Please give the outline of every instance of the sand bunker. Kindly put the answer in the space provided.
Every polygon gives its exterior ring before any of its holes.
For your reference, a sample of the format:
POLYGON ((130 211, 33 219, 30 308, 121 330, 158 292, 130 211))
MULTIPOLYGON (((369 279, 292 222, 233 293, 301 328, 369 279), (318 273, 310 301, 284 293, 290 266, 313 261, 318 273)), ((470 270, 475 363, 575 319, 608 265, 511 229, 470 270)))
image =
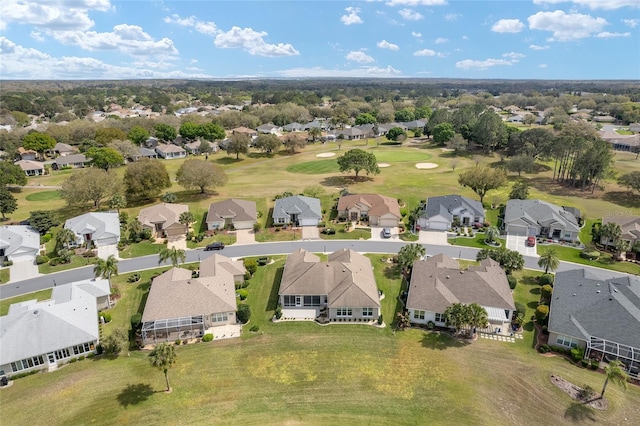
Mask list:
POLYGON ((390 166, 390 164, 388 163, 378 163, 378 167, 381 168, 391 167, 390 166))
POLYGON ((416 168, 421 169, 430 169, 437 168, 438 166, 438 164, 432 163, 417 163, 416 166, 416 168))
POLYGON ((332 157, 336 155, 336 154, 332 152, 327 152, 329 153, 320 153, 315 156, 317 157, 332 157))

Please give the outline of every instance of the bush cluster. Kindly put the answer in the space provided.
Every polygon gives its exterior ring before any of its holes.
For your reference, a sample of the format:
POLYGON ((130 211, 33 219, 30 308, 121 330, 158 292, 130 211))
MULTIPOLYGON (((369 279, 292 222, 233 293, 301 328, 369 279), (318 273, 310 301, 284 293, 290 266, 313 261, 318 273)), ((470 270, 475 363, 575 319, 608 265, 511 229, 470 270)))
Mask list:
POLYGON ((511 275, 507 275, 507 279, 511 290, 515 289, 517 284, 517 280, 515 276, 511 275))
POLYGON ((202 337, 202 341, 205 342, 210 342, 212 341, 214 337, 213 334, 209 333, 207 334, 206 334, 202 337))
POLYGON ((245 301, 248 296, 248 291, 245 289, 240 289, 236 291, 237 296, 239 297, 241 301, 245 301))
POLYGON ((36 263, 37 265, 41 265, 49 262, 51 260, 45 255, 40 255, 36 256, 36 263))
POLYGON ((544 274, 538 277, 538 284, 542 286, 545 285, 552 285, 554 281, 554 279, 553 275, 549 274, 544 274))
POLYGON ((107 312, 101 312, 100 315, 103 319, 104 317, 104 322, 107 323, 111 322, 112 318, 111 313, 107 312))

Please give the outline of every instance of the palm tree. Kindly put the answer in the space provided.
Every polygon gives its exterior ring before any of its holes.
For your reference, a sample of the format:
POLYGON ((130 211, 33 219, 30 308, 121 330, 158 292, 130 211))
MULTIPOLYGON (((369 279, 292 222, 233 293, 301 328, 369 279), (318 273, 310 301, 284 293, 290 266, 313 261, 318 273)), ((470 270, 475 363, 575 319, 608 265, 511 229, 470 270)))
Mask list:
POLYGON ((69 248, 69 244, 76 241, 76 235, 72 230, 67 228, 63 228, 56 234, 56 238, 55 251, 56 252, 63 248, 69 248))
POLYGON ((628 252, 631 248, 631 244, 628 240, 618 239, 618 240, 615 245, 616 253, 616 258, 618 259, 622 259, 622 254, 628 252))
POLYGON ((407 274, 411 271, 414 261, 419 259, 426 254, 425 248, 420 244, 415 243, 403 246, 400 250, 397 257, 399 266, 403 274, 407 274))
POLYGON ((624 369, 624 366, 622 362, 618 360, 613 360, 604 369, 606 377, 603 388, 601 394, 601 398, 603 397, 607 386, 609 381, 622 385, 626 390, 626 383, 628 380, 628 375, 624 369))
POLYGON ((559 267, 560 261, 558 257, 556 249, 551 247, 545 249, 541 255, 538 261, 538 266, 545 269, 544 273, 547 274, 549 270, 554 271, 559 267))
POLYGON ((109 279, 113 275, 118 275, 118 259, 116 259, 114 255, 110 255, 107 259, 99 259, 94 267, 94 273, 96 278, 100 277, 104 279, 109 279))
POLYGON ((621 229, 619 225, 613 222, 610 222, 601 226, 600 231, 600 236, 605 238, 606 242, 605 243, 605 252, 609 247, 611 241, 614 244, 616 244, 621 235, 621 229))
POLYGON ((500 232, 498 228, 494 226, 490 226, 492 227, 488 227, 485 231, 485 242, 491 244, 493 244, 500 234, 500 232))
POLYGON ((312 142, 314 142, 315 143, 317 138, 321 136, 322 132, 320 128, 318 127, 313 127, 308 130, 308 135, 312 137, 312 142))
POLYGON ((149 355, 149 360, 152 367, 155 367, 164 372, 168 393, 171 389, 168 374, 168 370, 172 365, 176 363, 177 354, 176 354, 174 346, 166 343, 162 343, 155 346, 155 347, 149 355))
POLYGON ((159 259, 158 263, 160 264, 170 260, 173 267, 177 267, 181 262, 185 262, 186 256, 185 250, 173 247, 171 248, 165 248, 160 251, 159 255, 159 259))
POLYGON ((467 306, 469 320, 469 324, 473 329, 478 328, 484 328, 488 327, 488 316, 487 311, 483 307, 476 303, 472 303, 467 306))

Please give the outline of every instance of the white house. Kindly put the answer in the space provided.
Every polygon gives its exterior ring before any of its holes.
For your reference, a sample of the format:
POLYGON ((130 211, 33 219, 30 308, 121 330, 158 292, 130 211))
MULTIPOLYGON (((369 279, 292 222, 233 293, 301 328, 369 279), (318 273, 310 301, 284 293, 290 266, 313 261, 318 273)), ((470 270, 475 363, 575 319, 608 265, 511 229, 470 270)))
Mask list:
POLYGON ((15 263, 21 261, 34 260, 39 253, 40 247, 40 236, 37 230, 25 225, 5 225, 0 227, 0 260, 4 257, 15 263))
POLYGON ((155 148, 156 153, 163 159, 171 159, 182 158, 186 157, 186 150, 179 146, 171 144, 158 144, 155 148))
POLYGON ((94 246, 99 248, 104 246, 113 245, 117 245, 120 239, 120 226, 119 217, 116 212, 91 212, 69 219, 65 223, 64 228, 72 230, 76 236, 76 245, 82 245, 91 242, 94 246))
POLYGON ((100 338, 98 319, 98 311, 109 306, 110 287, 108 280, 96 280, 92 279, 53 287, 51 299, 42 301, 30 300, 10 305, 8 315, 0 317, 0 376, 4 375, 9 376, 34 370, 54 369, 61 363, 94 353, 100 338))

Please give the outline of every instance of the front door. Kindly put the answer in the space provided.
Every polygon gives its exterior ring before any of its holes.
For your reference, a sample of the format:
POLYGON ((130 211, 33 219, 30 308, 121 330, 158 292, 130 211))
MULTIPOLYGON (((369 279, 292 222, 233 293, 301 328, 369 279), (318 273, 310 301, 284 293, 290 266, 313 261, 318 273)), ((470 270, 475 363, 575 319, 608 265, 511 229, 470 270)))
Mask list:
POLYGON ((53 353, 48 353, 47 355, 49 364, 55 364, 55 354, 53 353))
POLYGON ((300 296, 296 296, 295 302, 296 300, 296 306, 298 307, 302 306, 302 297, 300 296))

